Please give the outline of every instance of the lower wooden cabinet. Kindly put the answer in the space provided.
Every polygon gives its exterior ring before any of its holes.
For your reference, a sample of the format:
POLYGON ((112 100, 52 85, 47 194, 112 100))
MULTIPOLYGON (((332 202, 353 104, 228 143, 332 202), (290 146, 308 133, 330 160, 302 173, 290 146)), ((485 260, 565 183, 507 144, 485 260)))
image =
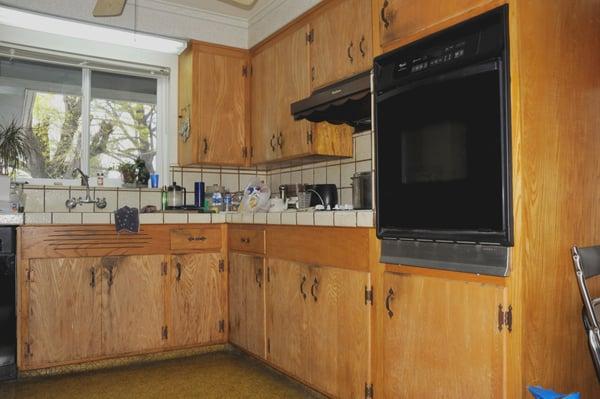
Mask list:
POLYGON ((265 296, 264 257, 234 253, 230 253, 229 260, 229 340, 234 344, 260 357, 265 358, 265 296))
POLYGON ((185 346, 225 341, 225 310, 227 305, 226 290, 227 286, 223 266, 220 267, 220 253, 206 253, 204 254, 195 254, 175 255, 171 257, 170 278, 170 302, 172 319, 168 341, 170 346, 185 346))
POLYGON ((478 283, 404 274, 384 273, 385 306, 381 310, 385 312, 383 327, 383 348, 384 370, 383 386, 379 389, 383 398, 505 398, 505 385, 503 373, 507 329, 498 330, 498 306, 503 304, 504 287, 478 283))
POLYGON ((267 359, 275 365, 329 395, 341 398, 353 398, 364 397, 365 385, 369 383, 370 360, 370 322, 371 304, 365 302, 365 290, 369 285, 369 273, 335 268, 312 266, 296 262, 274 259, 268 259, 266 296, 267 328, 267 359))

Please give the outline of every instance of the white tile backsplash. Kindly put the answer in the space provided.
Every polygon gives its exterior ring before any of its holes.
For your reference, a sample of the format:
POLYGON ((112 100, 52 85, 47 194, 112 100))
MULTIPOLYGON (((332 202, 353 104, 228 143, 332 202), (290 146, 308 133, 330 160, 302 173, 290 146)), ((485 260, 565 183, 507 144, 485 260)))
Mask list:
POLYGON ((139 190, 118 190, 118 208, 125 206, 139 208, 140 206, 139 202, 140 194, 139 190))
POLYGON ((57 212, 52 214, 52 222, 55 224, 82 224, 82 213, 71 213, 61 212, 57 212))
POLYGON ((141 193, 141 198, 140 207, 143 207, 148 205, 152 205, 157 207, 157 211, 161 209, 161 192, 157 191, 148 191, 142 190, 141 193))
POLYGON ((221 178, 221 183, 227 191, 234 192, 239 191, 239 174, 222 173, 221 178))
POLYGON ((85 224, 109 224, 110 222, 110 215, 107 213, 85 213, 81 216, 83 216, 82 222, 85 224))
POLYGON ((101 189, 95 188, 95 198, 105 198, 107 205, 103 210, 95 206, 95 212, 106 213, 110 213, 118 209, 117 204, 117 190, 115 189, 110 190, 106 189, 101 189))
POLYGON ((25 216, 25 223, 28 224, 51 224, 52 222, 52 214, 50 213, 26 213, 25 216))
POLYGON ((366 135, 360 135, 356 137, 355 142, 355 158, 357 161, 368 160, 372 159, 372 153, 371 140, 372 136, 370 133, 366 135))
POLYGON ((44 189, 39 189, 26 189, 26 195, 25 212, 44 212, 44 189))
POLYGON ((69 196, 69 189, 45 189, 45 212, 68 212, 68 208, 66 208, 65 203, 69 196))

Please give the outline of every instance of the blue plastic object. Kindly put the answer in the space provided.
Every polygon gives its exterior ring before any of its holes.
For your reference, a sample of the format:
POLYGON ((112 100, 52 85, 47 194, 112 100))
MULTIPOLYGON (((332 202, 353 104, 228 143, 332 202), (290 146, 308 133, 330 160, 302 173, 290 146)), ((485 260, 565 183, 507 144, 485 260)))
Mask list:
POLYGON ((580 393, 562 394, 556 392, 539 387, 527 387, 534 397, 536 399, 580 399, 580 393))

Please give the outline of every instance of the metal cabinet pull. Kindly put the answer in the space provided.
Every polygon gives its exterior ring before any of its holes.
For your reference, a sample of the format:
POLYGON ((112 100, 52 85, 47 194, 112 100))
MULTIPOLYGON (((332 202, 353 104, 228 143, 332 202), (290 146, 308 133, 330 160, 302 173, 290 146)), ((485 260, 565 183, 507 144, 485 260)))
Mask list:
POLYGON ((96 271, 95 267, 93 267, 90 269, 91 273, 91 278, 90 287, 95 288, 96 286, 96 271))
POLYGON ((347 55, 350 62, 351 63, 353 63, 353 58, 351 52, 353 48, 353 42, 350 42, 350 43, 347 49, 347 55))
POLYGON ((317 278, 315 277, 314 281, 311 287, 311 294, 314 299, 315 302, 317 302, 317 298, 318 299, 315 292, 319 285, 319 282, 317 278))
POLYGON ((302 281, 300 285, 300 291, 302 295, 304 300, 306 300, 307 295, 306 294, 304 291, 304 284, 305 284, 307 279, 306 276, 303 276, 302 279, 302 281))
POLYGON ((177 262, 176 265, 176 281, 180 281, 181 279, 182 271, 182 267, 181 263, 177 262))
POLYGON ((196 241, 205 241, 207 238, 204 236, 189 236, 188 239, 189 242, 196 241))
POLYGON ((388 292, 388 294, 385 301, 385 306, 388 313, 389 318, 392 318, 394 314, 394 313, 391 309, 391 301, 393 300, 394 296, 394 292, 392 288, 390 288, 388 292))
POLYGON ((389 5, 389 1, 388 0, 384 0, 384 2, 382 6, 380 15, 381 19, 381 20, 384 24, 384 28, 386 29, 389 27, 390 23, 386 16, 386 10, 389 5))
POLYGON ((277 143, 280 148, 282 148, 283 142, 283 136, 281 131, 280 131, 277 139, 277 143))
POLYGON ((276 136, 274 133, 270 141, 270 145, 272 149, 273 153, 276 149, 274 142, 276 140, 276 136))
POLYGON ((365 58, 366 54, 366 52, 364 48, 363 49, 363 45, 365 42, 365 36, 363 35, 359 43, 359 49, 362 57, 365 58))
POLYGON ((255 280, 258 285, 259 288, 263 287, 262 286, 262 269, 260 268, 258 268, 255 274, 255 280))
POLYGON ((113 268, 111 267, 110 266, 109 271, 108 286, 110 287, 112 286, 114 281, 114 277, 113 268))
POLYGON ((204 149, 203 150, 204 154, 207 154, 208 150, 208 142, 206 138, 204 138, 203 141, 204 145, 204 149))
POLYGON ((250 238, 248 237, 244 238, 246 237, 242 237, 241 240, 241 242, 246 244, 250 244, 250 238))

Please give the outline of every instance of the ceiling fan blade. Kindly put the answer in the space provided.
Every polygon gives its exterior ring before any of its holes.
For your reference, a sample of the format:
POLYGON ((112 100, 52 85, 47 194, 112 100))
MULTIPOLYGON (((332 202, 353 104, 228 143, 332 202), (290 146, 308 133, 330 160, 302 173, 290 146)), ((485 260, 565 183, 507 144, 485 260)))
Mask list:
POLYGON ((93 17, 109 17, 120 16, 123 12, 126 0, 97 0, 93 13, 93 17))
POLYGON ((253 7, 257 1, 258 0, 219 0, 221 1, 240 8, 249 9, 253 7))

